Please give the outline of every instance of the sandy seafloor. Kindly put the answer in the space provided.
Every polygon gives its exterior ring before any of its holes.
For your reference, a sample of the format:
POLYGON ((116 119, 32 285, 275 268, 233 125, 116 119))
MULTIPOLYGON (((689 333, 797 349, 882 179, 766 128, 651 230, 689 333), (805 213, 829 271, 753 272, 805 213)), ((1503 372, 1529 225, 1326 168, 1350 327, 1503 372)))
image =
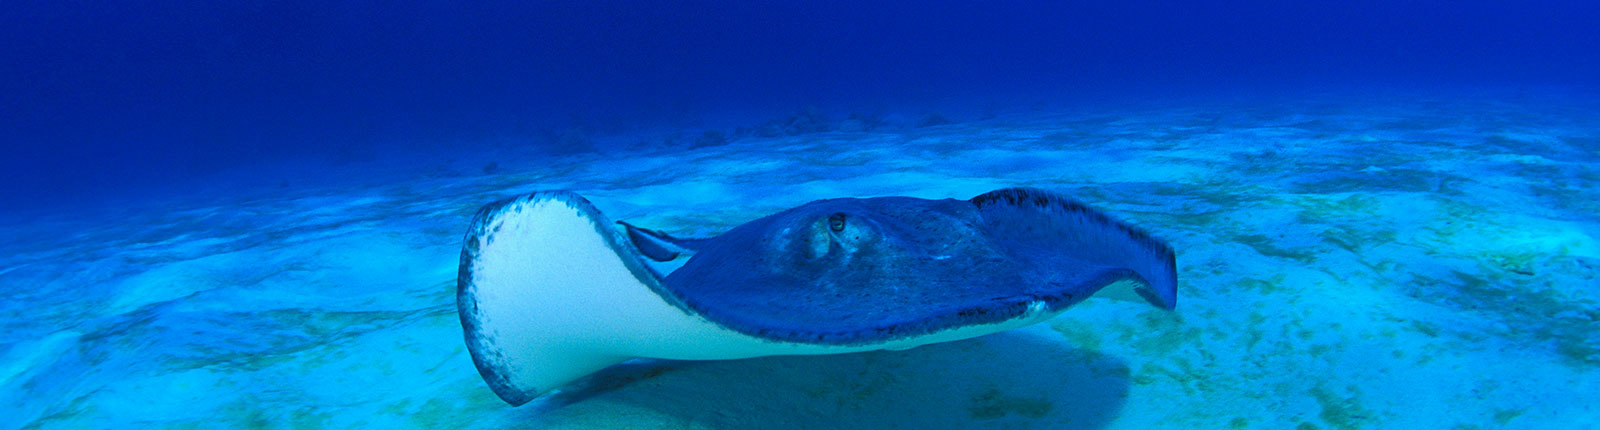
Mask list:
POLYGON ((878 428, 1154 429, 1162 428, 1351 429, 1595 428, 1600 422, 1600 165, 1600 96, 1546 91, 1129 103, 1016 113, 944 126, 741 139, 724 146, 658 148, 617 137, 603 152, 551 157, 510 146, 459 154, 365 161, 339 168, 400 173, 401 179, 345 184, 260 177, 284 187, 256 193, 205 192, 80 211, 63 209, 12 217, 0 229, 0 316, 0 428, 629 428, 633 429, 878 428), (1180 306, 1172 313, 1138 303, 1093 299, 1046 323, 977 339, 892 352, 690 363, 647 372, 636 380, 558 408, 510 408, 485 388, 465 351, 452 295, 461 236, 474 209, 489 201, 537 189, 574 189, 611 216, 683 235, 709 235, 768 213, 820 198, 893 195, 962 199, 1008 185, 1042 187, 1073 195, 1165 238, 1178 250, 1180 306))

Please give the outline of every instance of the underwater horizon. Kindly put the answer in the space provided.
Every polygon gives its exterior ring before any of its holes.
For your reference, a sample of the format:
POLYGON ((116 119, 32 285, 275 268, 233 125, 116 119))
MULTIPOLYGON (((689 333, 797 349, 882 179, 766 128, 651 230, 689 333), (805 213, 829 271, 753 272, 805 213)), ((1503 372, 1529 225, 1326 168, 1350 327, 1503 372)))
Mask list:
POLYGON ((1588 428, 1600 426, 1600 90, 1600 3, 1576 1, 818 2, 397 2, 77 3, 22 0, 0 10, 0 318, 0 429, 107 428, 957 428, 1146 429, 1588 428), (495 373, 581 362, 502 364, 484 353, 521 329, 587 353, 672 322, 638 320, 626 297, 646 297, 705 325, 712 347, 646 347, 591 360, 601 364, 633 357, 694 360, 629 362, 556 390, 525 390, 495 373), (568 304, 473 278, 494 233, 511 240, 520 227, 559 239, 510 254, 572 257, 556 271, 513 265, 515 277, 568 272, 577 283, 624 273, 601 263, 620 257, 642 296, 592 289, 609 304, 562 317, 516 308, 511 323, 473 319, 496 303, 568 304), (765 283, 742 254, 785 241, 750 237, 757 230, 820 232, 808 256, 853 253, 840 284, 765 283), (512 224, 477 225, 507 198, 555 195, 595 228, 571 234, 555 218, 512 224), (814 202, 849 207, 814 225, 780 229, 769 224, 814 202), (863 245, 930 230, 940 235, 884 261, 863 245), (1140 300, 1081 296, 1115 281, 1155 287, 1140 300), (1015 264, 1004 273, 969 271, 961 257, 1015 264), (828 199, 906 197, 867 210, 828 199), (1175 290, 1160 292, 1159 266, 1175 268, 1175 290), (807 297, 794 287, 838 287, 862 289, 807 297), (751 299, 734 286, 784 286, 751 299), (999 251, 950 251, 989 239, 999 251), (508 405, 525 393, 546 394, 527 406, 508 405), (969 339, 948 333, 1007 329, 969 339))

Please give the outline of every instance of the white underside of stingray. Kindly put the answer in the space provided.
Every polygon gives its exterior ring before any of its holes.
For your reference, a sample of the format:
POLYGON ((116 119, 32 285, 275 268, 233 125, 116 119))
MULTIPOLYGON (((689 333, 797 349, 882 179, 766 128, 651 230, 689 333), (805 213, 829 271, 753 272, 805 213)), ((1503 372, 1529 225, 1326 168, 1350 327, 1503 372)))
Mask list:
POLYGON ((999 323, 962 326, 911 337, 857 345, 817 344, 779 341, 752 336, 721 326, 662 296, 661 279, 625 241, 614 225, 570 193, 539 193, 485 209, 478 217, 463 252, 458 299, 468 344, 478 368, 495 392, 508 402, 517 406, 584 376, 634 358, 689 360, 731 359, 777 355, 831 354, 888 349, 894 350, 970 338, 1040 322, 1058 314, 1041 303, 1030 304, 1025 314, 999 323))

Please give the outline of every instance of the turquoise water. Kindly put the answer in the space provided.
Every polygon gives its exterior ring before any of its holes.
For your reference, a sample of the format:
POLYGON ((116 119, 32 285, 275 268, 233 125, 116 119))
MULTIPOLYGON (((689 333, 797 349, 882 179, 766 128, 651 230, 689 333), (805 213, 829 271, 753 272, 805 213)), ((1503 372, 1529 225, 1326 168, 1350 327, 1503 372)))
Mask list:
MULTIPOLYGON (((325 167, 383 177, 397 171, 426 173, 399 180, 290 185, 254 196, 217 190, 94 210, 54 212, 6 224, 0 284, 6 287, 1 398, 5 428, 253 427, 522 428, 1581 428, 1600 420, 1593 393, 1600 384, 1599 240, 1594 199, 1600 100, 1593 92, 1535 92, 1328 94, 1282 99, 1220 99, 1013 113, 928 127, 892 123, 873 130, 741 138, 717 147, 637 147, 661 132, 601 139, 599 152, 552 156, 513 147, 453 159, 417 154, 325 167), (1172 313, 1137 303, 1092 299, 1048 322, 973 340, 885 352, 686 363, 643 372, 578 401, 552 408, 510 408, 484 386, 463 346, 453 298, 459 240, 472 211, 487 201, 536 189, 577 189, 611 216, 683 235, 712 234, 771 212, 823 197, 892 195, 957 199, 1014 184, 1042 187, 1077 196, 1165 238, 1178 250, 1181 305, 1172 313)), ((283 166, 237 180, 271 183, 296 176, 283 166)))

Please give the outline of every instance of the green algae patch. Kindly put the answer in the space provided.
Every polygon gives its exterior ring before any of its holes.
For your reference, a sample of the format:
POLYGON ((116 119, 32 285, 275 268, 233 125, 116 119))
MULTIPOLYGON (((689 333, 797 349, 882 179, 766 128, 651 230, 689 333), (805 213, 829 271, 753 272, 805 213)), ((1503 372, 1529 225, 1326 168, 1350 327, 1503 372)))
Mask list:
POLYGON ((1137 349, 1144 353, 1164 356, 1200 338, 1203 334, 1200 329, 1185 326, 1180 314, 1171 312, 1146 312, 1139 317, 1141 325, 1141 335, 1131 344, 1137 349))
POLYGON ((1536 275, 1535 265, 1538 260, 1546 257, 1543 253, 1494 252, 1485 252, 1483 259, 1498 271, 1507 272, 1528 276, 1536 275))
POLYGON ((1440 336, 1440 327, 1436 324, 1423 321, 1418 321, 1412 320, 1409 324, 1407 328, 1425 335, 1431 338, 1436 338, 1440 336))
POLYGON ((1103 342, 1100 336, 1093 331, 1059 322, 1051 325, 1051 329, 1062 335, 1072 346, 1088 350, 1101 350, 1103 342))
POLYGON ((1354 394, 1347 396, 1340 395, 1322 385, 1319 385, 1311 389, 1309 393, 1313 396, 1321 408, 1320 418, 1327 424, 1337 429, 1353 429, 1362 428, 1373 421, 1374 414, 1363 406, 1359 400, 1354 387, 1348 389, 1354 394))
POLYGON ((1260 234, 1234 236, 1234 241, 1251 247, 1258 253, 1264 256, 1287 259, 1303 263, 1309 263, 1315 261, 1319 253, 1315 249, 1289 248, 1278 247, 1271 237, 1260 234))
POLYGON ((1326 194, 1331 193, 1388 191, 1413 192, 1438 192, 1445 191, 1445 187, 1453 178, 1433 172, 1401 169, 1390 169, 1376 172, 1368 171, 1330 173, 1331 177, 1319 180, 1297 183, 1295 188, 1301 192, 1326 194))
POLYGON ((1527 412, 1521 409, 1497 409, 1493 416, 1494 421, 1499 425, 1508 425, 1513 420, 1527 412))
POLYGON ((1264 280, 1260 279, 1246 278, 1238 280, 1236 284, 1246 290, 1268 295, 1283 292, 1289 289, 1283 285, 1287 279, 1287 275, 1281 273, 1264 280))
MULTIPOLYGON (((1438 279, 1420 276, 1410 285, 1418 291, 1427 291, 1413 295, 1456 308, 1484 314, 1500 324, 1491 334, 1534 345, 1552 345, 1555 353, 1567 364, 1584 368, 1600 365, 1600 345, 1591 337, 1594 321, 1600 320, 1600 312, 1589 308, 1592 302, 1576 301, 1542 285, 1532 285, 1533 281, 1505 277, 1481 276, 1455 271, 1453 279, 1438 279), (1505 300, 1509 296, 1514 296, 1516 300, 1505 300)), ((1475 333, 1462 331, 1449 333, 1453 336, 1471 341, 1475 333)))
POLYGON ((1301 222, 1320 223, 1329 223, 1354 219, 1366 219, 1376 212, 1380 204, 1377 198, 1363 194, 1351 194, 1340 198, 1325 196, 1305 197, 1282 203, 1291 206, 1297 206, 1304 209, 1296 215, 1301 222))
POLYGON ((1360 253, 1367 249, 1380 245, 1393 242, 1398 238, 1395 230, 1382 229, 1368 230, 1351 228, 1346 226, 1335 226, 1321 232, 1320 236, 1324 241, 1354 253, 1360 253))

